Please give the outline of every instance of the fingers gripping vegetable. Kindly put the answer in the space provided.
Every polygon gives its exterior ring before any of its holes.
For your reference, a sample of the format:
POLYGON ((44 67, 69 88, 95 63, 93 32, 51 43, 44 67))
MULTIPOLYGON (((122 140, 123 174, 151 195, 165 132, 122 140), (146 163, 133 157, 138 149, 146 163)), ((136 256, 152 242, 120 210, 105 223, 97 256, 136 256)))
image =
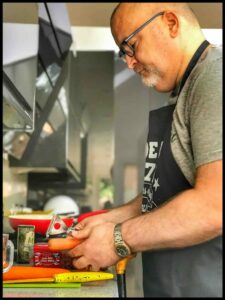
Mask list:
MULTIPOLYGON (((80 244, 83 240, 82 239, 78 239, 69 235, 65 238, 56 237, 54 238, 50 238, 48 241, 48 246, 51 251, 58 251, 69 250, 75 247, 80 244)), ((100 210, 96 211, 88 212, 79 216, 77 220, 77 223, 81 222, 85 218, 99 214, 105 213, 108 211, 106 210, 100 210)), ((48 230, 48 234, 50 234, 50 236, 53 236, 51 229, 51 228, 55 228, 54 227, 52 223, 49 227, 50 227, 48 230)))
POLYGON ((77 238, 70 236, 65 237, 67 238, 53 238, 48 241, 48 246, 51 251, 59 251, 68 250, 73 248, 80 244, 83 240, 75 239, 77 238))

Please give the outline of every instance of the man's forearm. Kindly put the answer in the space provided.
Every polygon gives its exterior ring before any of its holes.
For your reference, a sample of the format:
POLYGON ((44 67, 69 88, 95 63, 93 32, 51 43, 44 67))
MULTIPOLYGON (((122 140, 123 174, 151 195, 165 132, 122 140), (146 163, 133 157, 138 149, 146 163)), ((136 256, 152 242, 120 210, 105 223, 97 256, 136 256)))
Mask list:
MULTIPOLYGON (((219 209, 210 206, 210 202, 202 198, 204 196, 192 189, 180 194, 170 201, 161 207, 151 212, 127 221, 122 224, 122 234, 124 239, 134 252, 166 248, 186 247, 206 241, 215 237, 221 234, 222 214, 219 209)), ((212 199, 215 201, 218 199, 212 199)))
POLYGON ((142 194, 139 194, 133 199, 129 202, 118 207, 112 209, 109 213, 110 213, 109 218, 110 216, 110 221, 117 223, 121 223, 131 218, 141 215, 141 208, 142 198, 142 194))

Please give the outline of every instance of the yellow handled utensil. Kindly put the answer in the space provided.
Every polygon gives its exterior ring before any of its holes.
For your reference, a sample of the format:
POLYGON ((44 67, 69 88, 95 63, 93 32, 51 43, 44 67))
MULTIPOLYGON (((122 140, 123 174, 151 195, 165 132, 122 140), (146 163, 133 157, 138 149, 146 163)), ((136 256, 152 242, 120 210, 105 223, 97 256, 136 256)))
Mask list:
POLYGON ((92 271, 88 272, 84 271, 82 272, 73 272, 58 274, 54 276, 56 282, 86 282, 93 281, 104 280, 113 279, 114 275, 112 273, 106 272, 96 272, 92 271))
POLYGON ((136 256, 136 254, 132 254, 121 260, 116 264, 117 283, 118 291, 119 298, 126 298, 127 294, 126 296, 126 268, 129 261, 136 256))
POLYGON ((112 273, 106 272, 89 272, 84 271, 80 272, 72 272, 57 274, 50 278, 43 278, 27 279, 7 280, 3 281, 3 283, 26 283, 31 282, 29 283, 42 282, 50 282, 63 283, 84 282, 88 282, 93 281, 104 280, 113 279, 114 275, 112 273))

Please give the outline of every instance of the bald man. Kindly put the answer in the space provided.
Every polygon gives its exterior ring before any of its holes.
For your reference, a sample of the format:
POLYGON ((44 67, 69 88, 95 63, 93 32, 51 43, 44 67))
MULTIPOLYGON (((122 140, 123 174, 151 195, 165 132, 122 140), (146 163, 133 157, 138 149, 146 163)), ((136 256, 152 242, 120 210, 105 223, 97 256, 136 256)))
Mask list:
POLYGON ((149 130, 146 146, 146 157, 143 190, 137 197, 121 207, 115 208, 104 214, 84 219, 72 234, 78 238, 87 240, 67 253, 73 258, 73 265, 78 269, 90 266, 95 270, 113 265, 131 253, 142 252, 143 266, 143 288, 145 297, 222 297, 222 53, 221 48, 211 44, 206 40, 196 18, 186 3, 121 3, 114 11, 111 18, 112 35, 120 49, 119 55, 126 63, 128 67, 140 75, 144 84, 160 92, 171 92, 168 106, 149 112, 149 130))

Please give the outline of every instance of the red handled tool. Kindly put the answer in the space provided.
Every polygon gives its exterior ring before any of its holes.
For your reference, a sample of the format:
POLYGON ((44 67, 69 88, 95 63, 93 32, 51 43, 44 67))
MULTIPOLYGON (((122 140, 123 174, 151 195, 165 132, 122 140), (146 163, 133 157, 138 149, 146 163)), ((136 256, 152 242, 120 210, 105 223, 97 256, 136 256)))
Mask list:
POLYGON ((79 216, 78 216, 77 220, 78 224, 80 222, 87 217, 92 216, 99 214, 108 212, 108 211, 104 209, 102 210, 93 211, 82 214, 79 216))

